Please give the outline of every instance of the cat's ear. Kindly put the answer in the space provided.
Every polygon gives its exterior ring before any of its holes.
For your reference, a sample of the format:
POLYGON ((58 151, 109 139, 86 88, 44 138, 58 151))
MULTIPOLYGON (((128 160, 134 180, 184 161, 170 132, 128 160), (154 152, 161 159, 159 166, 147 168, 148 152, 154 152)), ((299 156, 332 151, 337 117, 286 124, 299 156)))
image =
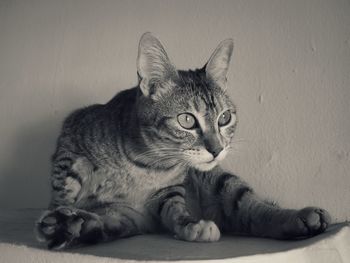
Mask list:
POLYGON ((233 40, 231 39, 226 39, 220 43, 211 56, 205 67, 206 75, 207 77, 215 82, 220 86, 223 86, 226 82, 226 77, 230 62, 233 51, 233 40))
POLYGON ((140 81, 139 85, 142 92, 146 97, 156 98, 160 95, 168 91, 172 86, 171 84, 173 79, 177 76, 177 72, 175 68, 169 59, 162 45, 158 39, 154 37, 151 33, 148 32, 143 34, 140 40, 138 52, 137 63, 137 68, 140 81))

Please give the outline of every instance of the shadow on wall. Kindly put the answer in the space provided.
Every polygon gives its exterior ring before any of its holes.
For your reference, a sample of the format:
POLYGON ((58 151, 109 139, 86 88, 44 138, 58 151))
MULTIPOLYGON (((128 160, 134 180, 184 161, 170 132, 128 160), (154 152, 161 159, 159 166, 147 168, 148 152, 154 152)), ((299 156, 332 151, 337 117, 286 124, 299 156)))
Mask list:
MULTIPOLYGON (((47 208, 50 198, 50 187, 51 157, 55 150, 57 138, 60 132, 63 121, 67 115, 76 109, 98 102, 96 95, 96 90, 105 88, 97 85, 96 89, 86 89, 83 82, 80 86, 71 81, 61 81, 59 85, 49 82, 45 83, 45 89, 50 90, 54 89, 55 84, 58 91, 55 97, 50 95, 51 92, 46 93, 48 101, 42 105, 20 104, 16 106, 17 112, 27 112, 26 116, 29 116, 23 124, 23 117, 16 120, 15 134, 11 136, 12 142, 8 142, 11 146, 11 153, 8 153, 7 162, 0 165, 0 208, 47 208)), ((44 84, 40 83, 34 82, 29 84, 36 87, 39 90, 45 90, 39 86, 44 84)))
POLYGON ((2 174, 0 188, 0 206, 7 208, 35 208, 40 207, 44 208, 48 205, 50 188, 49 189, 50 159, 53 153, 57 136, 62 122, 56 118, 41 121, 33 123, 29 126, 23 127, 18 130, 18 134, 15 136, 15 142, 13 146, 13 153, 10 157, 10 161, 1 168, 0 173, 2 174))

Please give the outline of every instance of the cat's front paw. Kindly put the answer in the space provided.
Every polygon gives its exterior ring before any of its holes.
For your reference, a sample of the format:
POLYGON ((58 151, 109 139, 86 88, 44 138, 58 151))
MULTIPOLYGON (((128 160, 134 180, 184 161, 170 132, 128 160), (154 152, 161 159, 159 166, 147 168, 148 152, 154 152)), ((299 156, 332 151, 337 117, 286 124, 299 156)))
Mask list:
POLYGON ((70 247, 79 243, 88 242, 90 238, 93 243, 93 239, 99 238, 102 234, 102 224, 97 215, 80 210, 68 207, 60 207, 52 211, 46 211, 36 224, 36 228, 37 238, 39 241, 47 243, 48 248, 58 250, 70 247))
POLYGON ((212 221, 200 220, 199 222, 193 223, 188 223, 187 225, 178 227, 176 230, 176 237, 180 239, 188 241, 203 242, 211 242, 218 241, 220 238, 220 231, 216 224, 212 221))
POLYGON ((288 233, 294 237, 308 237, 316 235, 321 233, 325 231, 331 222, 331 218, 329 214, 326 210, 320 208, 314 207, 306 207, 306 208, 299 210, 293 218, 288 222, 287 227, 288 233))

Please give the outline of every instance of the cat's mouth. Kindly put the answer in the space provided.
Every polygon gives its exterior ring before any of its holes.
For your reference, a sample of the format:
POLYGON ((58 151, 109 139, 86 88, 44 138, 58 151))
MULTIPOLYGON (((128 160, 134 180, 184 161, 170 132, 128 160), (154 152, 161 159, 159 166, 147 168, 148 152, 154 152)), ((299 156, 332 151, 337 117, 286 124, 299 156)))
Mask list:
POLYGON ((199 156, 190 156, 190 163, 196 168, 203 171, 207 171, 212 169, 216 166, 217 166, 219 162, 221 162, 224 158, 226 154, 226 151, 224 150, 219 154, 215 156, 203 151, 202 150, 202 154, 199 156))
POLYGON ((214 159, 208 162, 203 162, 196 165, 194 166, 198 169, 202 171, 207 171, 212 169, 213 168, 217 165, 217 161, 214 159))
POLYGON ((213 159, 207 162, 204 163, 206 164, 212 164, 218 161, 215 159, 217 158, 213 158, 213 159))

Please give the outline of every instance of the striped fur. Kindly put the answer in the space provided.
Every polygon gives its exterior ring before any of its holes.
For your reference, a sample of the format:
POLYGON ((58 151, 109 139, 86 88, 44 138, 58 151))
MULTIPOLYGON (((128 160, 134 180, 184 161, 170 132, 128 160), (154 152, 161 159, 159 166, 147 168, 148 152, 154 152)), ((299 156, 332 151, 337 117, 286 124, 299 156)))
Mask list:
POLYGON ((277 238, 299 238, 313 235, 324 231, 330 221, 328 213, 324 210, 312 207, 301 210, 282 209, 258 198, 247 184, 234 175, 222 170, 218 165, 228 152, 237 123, 235 106, 226 94, 226 76, 233 46, 231 39, 222 42, 204 67, 197 70, 177 71, 171 63, 160 42, 147 32, 141 39, 138 58, 139 86, 120 92, 111 101, 102 105, 93 105, 73 112, 64 122, 52 160, 52 172, 51 177, 52 195, 49 208, 39 219, 36 225, 37 238, 47 243, 49 248, 58 249, 111 240, 138 234, 168 230, 180 239, 191 241, 218 241, 222 232, 277 238), (182 121, 192 120, 191 126, 184 127, 177 117, 184 113, 182 121))

